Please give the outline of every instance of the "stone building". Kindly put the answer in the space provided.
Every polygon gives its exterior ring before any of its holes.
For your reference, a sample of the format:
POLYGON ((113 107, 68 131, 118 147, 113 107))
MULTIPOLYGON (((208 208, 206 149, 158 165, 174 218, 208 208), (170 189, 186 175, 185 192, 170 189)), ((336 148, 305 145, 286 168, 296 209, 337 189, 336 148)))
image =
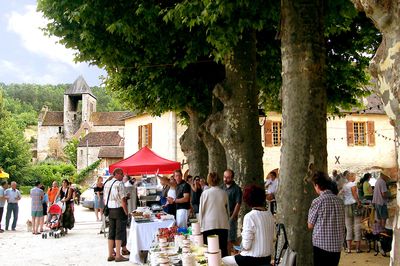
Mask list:
POLYGON ((94 143, 96 148, 89 152, 90 156, 82 155, 78 152, 78 171, 97 160, 102 147, 109 147, 101 153, 104 159, 108 156, 116 156, 123 153, 119 147, 119 154, 116 150, 110 151, 110 147, 117 147, 123 144, 124 130, 124 121, 120 119, 126 112, 96 112, 97 100, 90 88, 81 75, 64 93, 64 111, 49 111, 47 107, 43 107, 39 115, 38 128, 37 155, 37 160, 42 161, 48 158, 64 158, 63 147, 73 138, 81 139, 80 143, 85 139, 84 146, 87 152, 88 147, 94 143), (95 139, 101 135, 101 142, 93 142, 92 139, 95 139), (115 143, 118 138, 118 145, 115 143), (98 147, 99 143, 103 146, 98 147))
MULTIPOLYGON (((375 169, 388 169, 393 177, 397 176, 395 137, 395 131, 388 117, 384 112, 382 103, 379 97, 374 94, 364 99, 365 109, 354 109, 350 111, 342 111, 340 116, 328 117, 327 122, 327 136, 328 166, 329 174, 334 168, 340 172, 347 170, 353 171, 360 175, 366 171, 371 171, 375 169)), ((179 161, 183 163, 187 161, 180 148, 179 139, 186 129, 173 112, 167 112, 156 118, 148 114, 137 114, 131 113, 124 116, 126 136, 124 140, 125 145, 124 158, 128 157, 136 152, 145 145, 150 147, 158 154, 171 160, 179 161)), ((282 142, 282 114, 274 112, 269 112, 259 117, 263 151, 263 167, 265 175, 272 170, 279 168, 280 162, 282 142)))

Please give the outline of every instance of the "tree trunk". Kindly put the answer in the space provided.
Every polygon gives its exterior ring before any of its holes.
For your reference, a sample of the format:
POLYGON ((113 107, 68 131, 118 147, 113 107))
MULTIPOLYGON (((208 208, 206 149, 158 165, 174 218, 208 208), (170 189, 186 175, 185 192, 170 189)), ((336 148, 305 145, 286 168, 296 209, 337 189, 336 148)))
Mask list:
MULTIPOLYGON (((398 0, 383 0, 379 1, 373 0, 352 0, 357 9, 364 11, 369 18, 373 21, 376 27, 382 34, 382 41, 374 57, 370 63, 370 72, 377 82, 376 90, 377 94, 381 96, 384 106, 385 112, 394 123, 395 127, 396 135, 397 164, 400 164, 399 148, 400 124, 400 56, 400 14, 399 12, 400 4, 398 0)), ((400 252, 393 252, 400 249, 400 196, 397 194, 397 200, 396 213, 393 226, 394 235, 391 254, 391 260, 390 265, 400 265, 400 252)), ((397 176, 397 188, 400 188, 400 180, 397 176)))
POLYGON ((200 126, 204 121, 204 119, 201 119, 196 111, 192 110, 187 110, 189 117, 189 124, 187 129, 181 137, 179 141, 180 141, 181 149, 188 161, 190 175, 195 176, 207 176, 208 170, 208 152, 206 147, 203 142, 198 135, 200 126))
POLYGON ((206 125, 207 130, 220 141, 225 150, 227 166, 235 172, 235 181, 242 187, 247 184, 256 183, 261 184, 263 180, 263 173, 262 160, 263 150, 261 144, 261 132, 258 120, 258 92, 255 81, 256 75, 256 63, 255 33, 252 31, 246 31, 242 33, 241 39, 233 50, 231 56, 225 60, 226 79, 224 83, 216 85, 213 92, 216 97, 222 102, 223 106, 222 110, 209 116, 206 125))
POLYGON ((220 177, 222 178, 223 174, 227 167, 225 151, 219 140, 212 136, 206 129, 204 125, 200 127, 200 132, 199 136, 203 141, 208 151, 208 168, 209 172, 217 172, 220 177))
POLYGON ((311 238, 311 233, 307 228, 307 220, 308 212, 312 199, 316 197, 310 178, 314 170, 327 171, 326 126, 326 106, 327 100, 324 75, 325 67, 325 55, 323 31, 322 1, 302 0, 282 0, 281 28, 282 36, 281 46, 282 58, 282 115, 283 119, 281 163, 280 168, 280 181, 277 201, 279 220, 285 224, 290 246, 298 253, 297 265, 313 265, 311 238))

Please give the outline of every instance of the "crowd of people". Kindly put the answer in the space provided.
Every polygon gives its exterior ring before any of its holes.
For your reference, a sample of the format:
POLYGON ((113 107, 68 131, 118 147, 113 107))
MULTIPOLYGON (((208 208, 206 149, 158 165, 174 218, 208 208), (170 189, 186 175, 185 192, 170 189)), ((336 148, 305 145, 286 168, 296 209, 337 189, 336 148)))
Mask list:
MULTIPOLYGON (((242 188, 234 182, 235 174, 231 169, 224 170, 223 179, 215 172, 208 173, 207 179, 199 176, 184 176, 179 168, 170 177, 159 176, 162 187, 161 204, 165 212, 174 215, 178 227, 188 227, 189 217, 196 218, 199 222, 205 245, 209 235, 218 235, 224 265, 269 265, 273 250, 276 205, 270 203, 275 202, 278 185, 278 176, 276 170, 269 173, 264 187, 251 185, 242 188), (233 246, 238 244, 238 218, 242 201, 252 209, 244 216, 241 232, 240 252, 232 257, 233 246)), ((387 204, 390 196, 386 183, 390 178, 381 173, 373 188, 369 182, 372 174, 366 173, 356 184, 356 174, 345 170, 342 175, 333 170, 332 177, 319 171, 313 175, 312 183, 317 194, 310 207, 308 217, 308 227, 312 232, 312 241, 315 265, 338 265, 342 248, 345 242, 347 253, 351 253, 354 245, 356 254, 361 252, 361 209, 364 204, 372 204, 376 213, 376 223, 384 230, 388 214, 387 204)), ((103 184, 103 178, 99 177, 94 189, 95 197, 94 207, 97 221, 103 214, 103 209, 107 207, 109 222, 108 245, 108 261, 127 261, 126 255, 130 254, 127 248, 127 229, 129 213, 135 209, 138 201, 135 181, 124 175, 122 169, 116 168, 111 176, 103 184)), ((40 234, 46 221, 47 210, 54 204, 60 204, 63 208, 62 223, 65 233, 74 227, 74 200, 76 192, 68 180, 64 179, 61 188, 55 181, 47 190, 38 180, 30 192, 31 202, 32 234, 40 234)), ((6 201, 7 206, 5 230, 15 230, 18 217, 18 201, 22 198, 15 181, 11 183, 9 188, 7 181, 1 181, 0 193, 0 232, 5 232, 1 227, 1 223, 6 201), (13 219, 10 227, 11 215, 13 219)), ((54 217, 49 217, 48 223, 55 221, 54 217)))
POLYGON ((356 184, 356 174, 346 170, 343 174, 339 174, 334 170, 330 179, 326 174, 319 172, 314 175, 313 182, 315 190, 319 196, 312 203, 309 211, 308 222, 308 226, 312 231, 312 239, 314 250, 314 265, 338 265, 340 258, 340 253, 345 243, 346 249, 346 253, 352 253, 353 240, 355 244, 355 252, 358 253, 364 252, 361 249, 362 232, 361 221, 364 205, 373 206, 375 213, 375 224, 379 226, 377 233, 386 231, 385 227, 388 216, 388 211, 387 206, 390 195, 387 184, 390 178, 381 172, 373 189, 369 181, 372 174, 366 173, 356 184))
MULTIPOLYGON (((51 205, 59 203, 65 209, 62 216, 63 231, 66 233, 74 227, 75 220, 74 217, 74 202, 76 191, 67 179, 63 179, 61 188, 58 187, 58 184, 55 180, 46 192, 45 186, 40 181, 36 181, 33 188, 30 190, 31 206, 31 221, 27 221, 32 224, 27 227, 32 228, 32 234, 39 235, 44 231, 44 227, 47 222, 49 226, 51 217, 47 217, 48 211, 51 205)), ((1 228, 1 223, 5 207, 7 201, 7 208, 5 220, 5 230, 9 230, 11 217, 13 217, 11 226, 11 230, 15 232, 18 219, 19 208, 18 203, 21 199, 21 193, 17 188, 17 183, 13 180, 8 188, 8 181, 2 181, 0 189, 0 233, 4 233, 4 229, 1 228)))

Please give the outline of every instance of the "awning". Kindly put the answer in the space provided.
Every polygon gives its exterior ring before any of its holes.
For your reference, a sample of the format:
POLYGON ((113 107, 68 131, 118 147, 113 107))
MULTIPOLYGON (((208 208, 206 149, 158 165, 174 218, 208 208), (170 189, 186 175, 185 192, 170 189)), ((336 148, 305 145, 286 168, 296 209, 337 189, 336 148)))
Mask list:
POLYGON ((124 174, 131 175, 154 174, 157 172, 160 174, 168 174, 173 173, 174 170, 180 169, 180 163, 163 158, 159 156, 152 151, 147 147, 145 147, 140 150, 131 156, 123 160, 113 164, 109 166, 110 172, 113 172, 115 168, 122 168, 124 174))

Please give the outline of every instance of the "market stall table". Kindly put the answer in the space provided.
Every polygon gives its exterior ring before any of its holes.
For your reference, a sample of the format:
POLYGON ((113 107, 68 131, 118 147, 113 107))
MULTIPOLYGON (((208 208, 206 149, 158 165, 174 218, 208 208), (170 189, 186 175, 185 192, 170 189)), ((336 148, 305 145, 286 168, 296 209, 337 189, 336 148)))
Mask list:
POLYGON ((129 261, 134 263, 141 264, 140 255, 140 251, 148 251, 150 248, 154 238, 159 228, 167 228, 171 227, 175 224, 175 220, 164 220, 164 221, 156 219, 155 221, 147 222, 136 222, 133 218, 131 222, 129 237, 128 240, 128 246, 131 253, 129 261))

